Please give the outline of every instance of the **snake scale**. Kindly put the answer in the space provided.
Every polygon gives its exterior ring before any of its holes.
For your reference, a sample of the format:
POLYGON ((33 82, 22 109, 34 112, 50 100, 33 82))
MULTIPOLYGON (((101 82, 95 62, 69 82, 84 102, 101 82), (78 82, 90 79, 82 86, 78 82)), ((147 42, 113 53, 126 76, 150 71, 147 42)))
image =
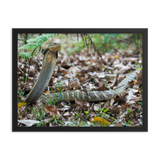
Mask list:
POLYGON ((37 81, 30 92, 25 100, 25 102, 29 103, 33 103, 37 101, 39 99, 41 102, 46 103, 49 101, 54 101, 58 102, 63 101, 74 101, 76 97, 76 99, 86 101, 102 101, 114 98, 117 96, 119 96, 126 91, 126 89, 131 85, 127 82, 129 82, 133 81, 137 79, 137 73, 140 73, 141 75, 139 76, 142 76, 142 74, 141 70, 137 70, 132 73, 119 83, 116 89, 109 90, 103 91, 93 91, 89 92, 79 91, 78 90, 74 91, 70 91, 59 93, 53 93, 45 95, 42 94, 49 82, 52 76, 56 62, 58 56, 58 52, 60 49, 61 45, 58 43, 51 43, 48 47, 44 52, 43 62, 41 71, 37 81))

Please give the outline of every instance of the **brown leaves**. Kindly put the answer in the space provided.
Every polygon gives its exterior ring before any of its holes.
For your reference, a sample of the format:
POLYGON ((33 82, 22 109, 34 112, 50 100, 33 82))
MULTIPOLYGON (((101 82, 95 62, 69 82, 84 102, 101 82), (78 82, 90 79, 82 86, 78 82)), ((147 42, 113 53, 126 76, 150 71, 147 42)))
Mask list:
POLYGON ((59 111, 53 106, 44 106, 45 111, 51 115, 52 116, 53 115, 57 115, 55 116, 59 115, 59 111))
POLYGON ((142 83, 143 78, 142 80, 143 70, 141 69, 139 73, 136 73, 138 77, 137 79, 137 83, 136 84, 140 86, 142 83))
POLYGON ((79 100, 75 99, 75 103, 77 104, 82 108, 84 104, 84 101, 79 100))
POLYGON ((129 86, 132 87, 137 83, 137 80, 133 81, 128 82, 129 86))
POLYGON ((124 95, 117 96, 116 97, 115 99, 114 97, 115 101, 119 102, 119 104, 125 104, 126 100, 125 102, 124 96, 126 94, 122 94, 124 95))
POLYGON ((102 91, 109 90, 109 88, 104 85, 106 84, 102 84, 101 86, 95 89, 95 91, 102 91))
POLYGON ((123 68, 119 70, 119 73, 126 73, 130 71, 131 67, 127 66, 124 66, 123 68))
POLYGON ((115 54, 114 59, 119 59, 120 57, 120 55, 116 55, 115 54))
POLYGON ((128 58, 124 58, 123 61, 128 62, 130 62, 135 63, 138 59, 139 58, 130 57, 126 57, 128 58))

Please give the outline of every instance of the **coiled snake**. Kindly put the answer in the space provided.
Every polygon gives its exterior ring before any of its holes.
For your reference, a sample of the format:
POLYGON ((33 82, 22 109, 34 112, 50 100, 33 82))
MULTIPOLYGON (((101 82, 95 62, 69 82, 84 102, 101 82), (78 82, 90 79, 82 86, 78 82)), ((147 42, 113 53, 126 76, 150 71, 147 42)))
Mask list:
POLYGON ((137 74, 135 74, 140 72, 142 74, 141 70, 137 70, 132 73, 119 83, 117 89, 102 91, 93 91, 89 92, 79 91, 78 90, 74 91, 70 91, 59 93, 53 93, 46 95, 42 95, 42 94, 49 82, 52 76, 58 55, 58 51, 60 50, 61 45, 58 43, 51 43, 48 47, 44 52, 44 55, 42 67, 40 74, 37 81, 33 87, 29 94, 25 100, 25 102, 29 103, 33 103, 37 101, 39 98, 43 103, 47 103, 49 101, 54 101, 58 102, 63 101, 74 101, 76 97, 76 99, 86 101, 102 101, 114 98, 117 96, 119 96, 130 86, 128 82, 131 82, 133 79, 133 81, 137 79, 137 74))

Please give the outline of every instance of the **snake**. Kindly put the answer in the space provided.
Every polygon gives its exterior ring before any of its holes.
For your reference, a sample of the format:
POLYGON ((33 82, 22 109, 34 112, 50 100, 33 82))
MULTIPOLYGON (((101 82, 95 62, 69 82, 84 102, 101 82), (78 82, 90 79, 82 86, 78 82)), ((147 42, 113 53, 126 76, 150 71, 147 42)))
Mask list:
POLYGON ((51 43, 43 53, 44 55, 42 64, 42 68, 40 72, 39 76, 36 82, 26 98, 24 102, 29 103, 34 103, 38 100, 39 100, 43 103, 47 104, 49 102, 54 102, 71 101, 75 101, 75 99, 91 102, 98 101, 103 101, 111 99, 121 95, 130 87, 130 83, 129 82, 137 80, 138 76, 142 76, 142 69, 139 69, 135 71, 130 74, 118 84, 116 88, 104 91, 81 91, 79 90, 62 92, 54 93, 52 93, 44 95, 43 93, 51 78, 55 67, 58 56, 58 52, 61 48, 61 44, 57 43, 51 43))

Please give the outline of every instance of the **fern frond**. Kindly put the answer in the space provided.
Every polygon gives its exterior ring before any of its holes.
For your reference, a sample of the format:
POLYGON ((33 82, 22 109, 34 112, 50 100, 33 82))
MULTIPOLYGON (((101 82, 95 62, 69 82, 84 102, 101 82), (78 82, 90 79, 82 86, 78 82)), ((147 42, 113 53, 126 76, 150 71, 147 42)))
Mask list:
POLYGON ((25 39, 21 38, 18 38, 19 41, 21 41, 25 42, 25 39))
POLYGON ((20 52, 19 51, 18 56, 20 56, 24 58, 30 58, 31 56, 31 54, 26 52, 20 52))
POLYGON ((57 34, 45 34, 44 36, 48 39, 49 38, 57 34))
POLYGON ((26 44, 18 48, 19 49, 23 49, 31 51, 36 47, 38 47, 38 45, 34 43, 30 43, 26 44))
POLYGON ((43 34, 37 37, 32 39, 28 39, 27 42, 28 43, 40 43, 40 45, 44 43, 46 40, 56 34, 43 34))
MULTIPOLYGON (((56 34, 43 34, 37 37, 32 36, 34 37, 30 39, 29 38, 26 42, 28 43, 18 48, 19 50, 23 49, 25 51, 30 52, 32 53, 21 52, 17 54, 20 56, 25 57, 27 58, 31 56, 34 56, 43 43, 49 39, 47 38, 49 38, 55 35, 56 34)), ((23 39, 18 39, 21 40, 23 39)))

